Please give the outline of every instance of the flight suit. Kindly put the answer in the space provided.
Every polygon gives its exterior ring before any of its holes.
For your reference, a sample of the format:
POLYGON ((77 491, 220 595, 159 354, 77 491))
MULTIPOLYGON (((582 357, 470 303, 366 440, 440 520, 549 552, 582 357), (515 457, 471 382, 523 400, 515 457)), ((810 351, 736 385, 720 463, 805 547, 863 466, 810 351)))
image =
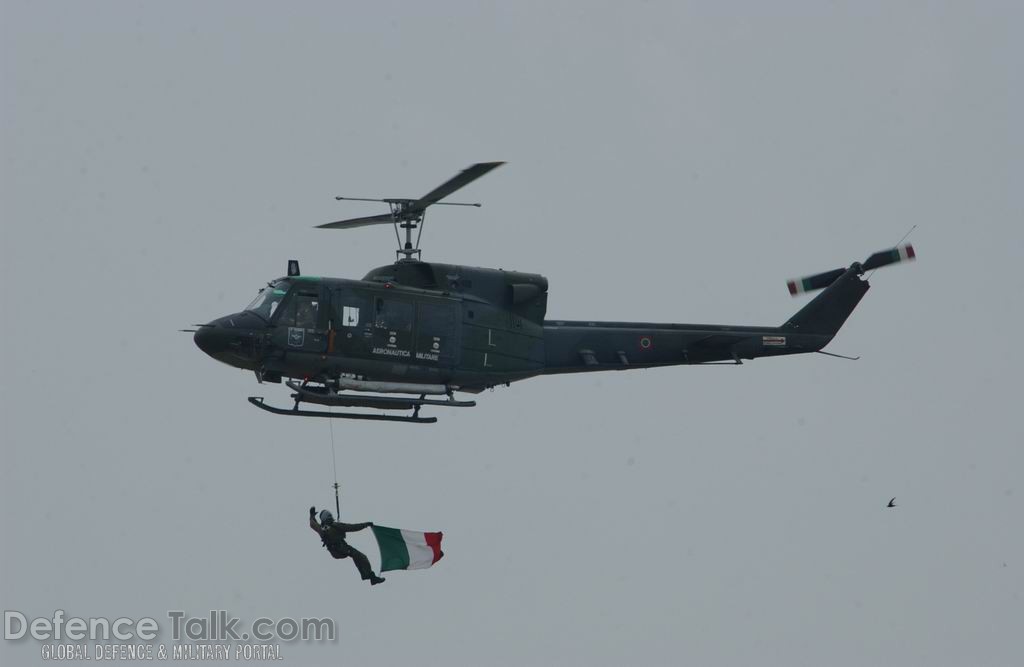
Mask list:
POLYGON ((336 521, 326 525, 322 525, 311 515, 310 520, 310 527, 321 537, 323 544, 334 558, 339 559, 351 557, 359 572, 362 579, 367 580, 374 577, 371 564, 366 556, 361 552, 348 544, 345 539, 347 533, 359 531, 371 526, 371 522, 352 524, 347 524, 336 521))

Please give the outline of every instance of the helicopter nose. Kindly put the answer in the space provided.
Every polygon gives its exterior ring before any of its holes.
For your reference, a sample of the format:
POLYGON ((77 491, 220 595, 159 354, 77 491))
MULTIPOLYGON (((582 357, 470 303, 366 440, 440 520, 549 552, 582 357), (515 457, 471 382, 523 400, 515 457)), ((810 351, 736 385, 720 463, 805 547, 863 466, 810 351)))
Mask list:
POLYGON ((194 341, 198 348, 210 356, 216 357, 220 353, 224 352, 227 346, 227 336, 224 329, 214 324, 207 324, 199 328, 194 335, 194 341))
POLYGON ((256 317, 246 313, 238 313, 214 320, 200 327, 195 333, 193 339, 198 348, 211 357, 226 364, 240 368, 251 368, 256 360, 259 337, 262 330, 254 327, 256 317))

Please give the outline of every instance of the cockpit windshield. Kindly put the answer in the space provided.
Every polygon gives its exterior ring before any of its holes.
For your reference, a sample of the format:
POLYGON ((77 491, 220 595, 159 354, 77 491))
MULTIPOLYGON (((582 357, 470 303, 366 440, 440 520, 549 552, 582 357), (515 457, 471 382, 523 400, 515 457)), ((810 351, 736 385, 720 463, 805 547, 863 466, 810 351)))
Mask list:
POLYGON ((260 291, 258 295, 244 310, 253 312, 265 319, 269 321, 291 286, 291 281, 287 279, 280 279, 269 284, 260 291))

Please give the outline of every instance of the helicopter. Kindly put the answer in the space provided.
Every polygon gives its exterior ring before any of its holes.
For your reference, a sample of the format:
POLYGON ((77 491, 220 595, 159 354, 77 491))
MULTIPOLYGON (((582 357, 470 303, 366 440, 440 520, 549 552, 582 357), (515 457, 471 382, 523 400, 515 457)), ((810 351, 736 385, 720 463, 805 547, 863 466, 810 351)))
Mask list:
POLYGON ((437 422, 437 417, 419 415, 422 407, 472 408, 476 402, 454 394, 474 393, 542 375, 625 370, 679 365, 742 364, 744 360, 814 352, 842 357, 824 350, 870 287, 864 274, 883 266, 916 259, 910 243, 875 253, 862 262, 787 282, 790 295, 823 290, 780 326, 741 326, 611 321, 547 320, 548 280, 540 274, 422 261, 420 243, 427 209, 435 205, 476 206, 481 204, 440 201, 504 163, 476 163, 418 199, 339 197, 335 200, 379 202, 388 205, 390 212, 318 225, 325 229, 346 229, 385 224, 393 225, 399 245, 394 263, 373 269, 358 280, 302 275, 298 260, 288 260, 287 276, 270 281, 244 310, 189 329, 197 346, 208 355, 230 366, 253 371, 259 383, 284 383, 291 391, 292 407, 275 407, 259 395, 247 398, 255 407, 280 415, 424 423, 437 422), (379 410, 385 413, 334 411, 334 407, 379 410), (302 408, 302 404, 327 406, 328 410, 302 408))

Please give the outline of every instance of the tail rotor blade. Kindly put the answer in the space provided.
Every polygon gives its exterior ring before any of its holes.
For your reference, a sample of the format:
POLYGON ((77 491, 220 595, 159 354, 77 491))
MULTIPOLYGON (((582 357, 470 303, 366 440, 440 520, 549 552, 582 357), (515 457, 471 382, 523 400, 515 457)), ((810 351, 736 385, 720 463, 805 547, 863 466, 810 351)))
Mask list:
POLYGON ((872 255, 864 262, 862 266, 865 271, 870 271, 886 265, 908 261, 912 261, 916 259, 916 255, 912 244, 905 244, 886 250, 877 252, 872 255))
MULTIPOLYGON (((857 271, 860 275, 886 265, 915 260, 917 256, 912 245, 904 244, 887 250, 876 252, 860 265, 857 271)), ((787 284, 789 291, 792 296, 811 291, 826 288, 841 276, 847 269, 840 268, 834 270, 791 280, 787 284)))
POLYGON ((788 281, 787 284, 791 296, 796 296, 803 293, 820 289, 827 287, 844 273, 846 269, 841 268, 788 281))

